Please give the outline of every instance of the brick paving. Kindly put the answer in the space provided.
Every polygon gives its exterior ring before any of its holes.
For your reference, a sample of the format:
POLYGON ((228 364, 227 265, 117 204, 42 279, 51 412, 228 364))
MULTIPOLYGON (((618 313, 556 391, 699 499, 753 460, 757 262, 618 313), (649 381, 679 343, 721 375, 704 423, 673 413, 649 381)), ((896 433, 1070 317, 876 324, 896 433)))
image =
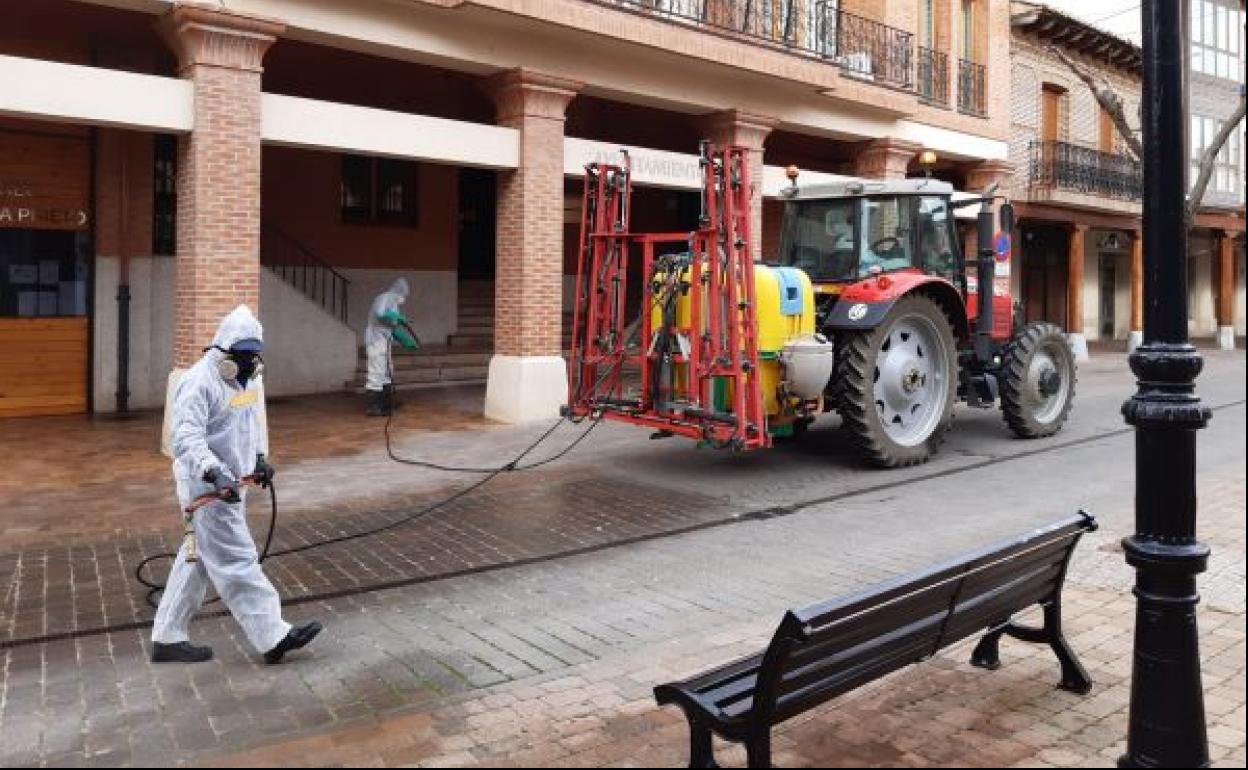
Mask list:
MULTIPOLYGON (((1056 666, 1046 651, 1006 641, 1005 668, 989 675, 963 663, 969 648, 954 650, 784 727, 777 745, 780 764, 994 764, 979 746, 1002 746, 1015 763, 1108 763, 1126 715, 1109 707, 1124 695, 1132 580, 1116 540, 1130 526, 1130 436, 1090 440, 1031 458, 1007 459, 987 472, 959 473, 1000 431, 995 414, 965 414, 949 452, 926 470, 949 474, 914 484, 882 487, 870 474, 837 465, 818 444, 750 457, 748 462, 625 434, 586 442, 592 460, 504 480, 389 550, 369 545, 320 554, 301 576, 275 563, 274 576, 288 590, 367 583, 404 557, 449 548, 482 559, 479 551, 492 541, 502 551, 608 541, 622 526, 668 526, 734 511, 860 488, 860 495, 764 519, 490 572, 313 602, 289 608, 288 618, 322 618, 329 629, 308 651, 278 668, 258 666, 231 618, 210 617, 194 625, 195 638, 213 644, 218 659, 202 667, 151 667, 143 629, 0 650, 0 765, 678 763, 684 760, 684 729, 678 715, 654 709, 649 687, 761 646, 784 608, 836 595, 1087 506, 1107 525, 1084 541, 1071 571, 1067 626, 1099 686, 1083 705, 1052 689, 1056 666), (638 502, 636 515, 594 519, 638 502), (665 509, 673 519, 647 522, 643 517, 665 509), (690 627, 708 629, 701 641, 686 638, 690 627)), ((1220 765, 1243 764, 1244 499, 1242 405, 1220 411, 1201 442, 1201 531, 1215 548, 1201 609, 1212 742, 1220 765)), ((375 424, 355 418, 356 403, 329 404, 330 425, 308 422, 322 407, 296 401, 274 405, 274 430, 301 432, 284 455, 285 491, 325 479, 328 455, 342 511, 297 498, 283 538, 309 535, 307 528, 354 526, 446 489, 447 476, 414 472, 378 461, 375 424)), ((150 551, 175 532, 166 498, 158 522, 129 527, 126 504, 110 497, 100 507, 102 524, 79 521, 63 509, 48 518, 82 530, 69 536, 74 558, 59 565, 37 564, 70 592, 57 596, 33 591, 15 598, 17 583, 0 577, 0 605, 94 620, 94 602, 120 616, 136 594, 101 582, 88 569, 114 570, 108 581, 126 579, 105 550, 127 537, 151 537, 150 551)), ((491 451, 504 456, 532 435, 478 424, 453 409, 409 411, 410 437, 426 445, 430 430, 446 445, 443 462, 483 462, 469 451, 484 435, 491 451)), ((1222 399, 1243 401, 1242 354, 1211 385, 1222 399)), ((1094 372, 1082 390, 1101 413, 1121 397, 1094 372)), ((78 468, 84 490, 108 479, 107 462, 84 462, 78 468)), ((32 522, 35 511, 0 512, 0 531, 8 535, 32 522)), ((28 551, 55 541, 56 525, 13 538, 28 551)), ((0 489, 25 506, 19 476, 0 469, 0 489)), ((135 424, 104 434, 101 441, 133 441, 135 424)), ((167 467, 162 457, 151 467, 163 487, 167 467)), ((119 465, 141 467, 147 460, 122 455, 119 465)), ((39 495, 52 488, 47 479, 31 479, 39 495)))
MULTIPOLYGON (((779 726, 772 744, 776 766, 969 766, 986 767, 1113 766, 1124 750, 1131 667, 1133 600, 1121 587, 1129 575, 1118 556, 1087 537, 1072 568, 1064 598, 1066 632, 1096 684, 1087 697, 1055 689, 1058 665, 1047 649, 1010 641, 1002 646, 1002 669, 988 673, 967 664, 974 639, 779 726), (1114 589, 1098 585, 1115 572, 1114 589)), ((760 650, 774 627, 768 623, 746 622, 723 628, 704 639, 667 639, 533 680, 486 689, 431 708, 361 722, 346 729, 315 733, 207 761, 214 766, 461 766, 642 767, 679 766, 687 760, 687 729, 678 709, 657 709, 649 692, 654 684, 686 677, 717 663, 760 650)), ((1243 474, 1223 478, 1203 493, 1215 553, 1230 552, 1201 583, 1208 600, 1201 612, 1201 644, 1211 756, 1216 767, 1245 766, 1245 640, 1243 567, 1245 486, 1243 474), (1216 567, 1220 563, 1237 565, 1240 578, 1216 567)), ((716 741, 720 764, 744 765, 742 748, 716 741)))

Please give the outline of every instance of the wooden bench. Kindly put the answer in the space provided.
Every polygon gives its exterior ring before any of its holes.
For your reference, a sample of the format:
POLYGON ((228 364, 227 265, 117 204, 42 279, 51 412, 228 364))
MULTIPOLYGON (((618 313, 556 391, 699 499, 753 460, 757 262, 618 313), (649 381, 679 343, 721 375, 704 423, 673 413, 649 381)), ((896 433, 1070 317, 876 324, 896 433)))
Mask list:
POLYGON ((765 652, 724 665, 686 681, 661 685, 654 690, 658 705, 680 705, 690 726, 690 768, 715 768, 711 733, 746 745, 749 767, 770 767, 770 736, 772 726, 912 663, 923 661, 942 649, 979 632, 987 632, 972 653, 972 664, 989 669, 999 668, 998 643, 1002 634, 1030 642, 1049 644, 1061 664, 1061 688, 1083 694, 1092 683, 1063 636, 1061 624, 1061 592, 1069 559, 1082 534, 1097 529, 1094 518, 1083 512, 1046 528, 965 555, 922 572, 906 575, 851 595, 786 612, 765 652), (1013 615, 1036 605, 1043 607, 1043 627, 1022 627, 1010 621, 1013 615))

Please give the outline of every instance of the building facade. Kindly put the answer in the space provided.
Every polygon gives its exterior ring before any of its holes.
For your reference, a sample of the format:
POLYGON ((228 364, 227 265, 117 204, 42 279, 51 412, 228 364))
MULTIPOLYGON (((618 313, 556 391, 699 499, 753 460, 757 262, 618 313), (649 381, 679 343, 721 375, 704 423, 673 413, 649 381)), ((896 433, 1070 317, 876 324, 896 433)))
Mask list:
POLYGON ((0 277, 0 345, 41 356, 41 367, 0 368, 0 415, 109 411, 162 406, 171 376, 197 358, 220 317, 240 300, 257 307, 269 341, 269 395, 341 390, 357 381, 359 333, 371 296, 401 275, 415 288, 407 309, 427 347, 399 362, 398 382, 488 380, 485 412, 504 421, 554 416, 566 393, 562 327, 575 246, 582 166, 630 150, 636 174, 635 229, 688 230, 696 216, 697 140, 744 145, 752 150, 755 242, 760 253, 774 244, 784 166, 795 162, 809 175, 905 176, 925 148, 939 153, 939 173, 963 186, 1008 175, 1009 5, 1005 0, 657 0, 319 0, 236 0, 228 4, 145 0, 0 0, 0 277))
MULTIPOLYGON (((1138 47, 1039 3, 1013 2, 1011 56, 1011 117, 1010 157, 1015 169, 1013 189, 1019 215, 1014 286, 1028 320, 1049 320, 1066 328, 1078 355, 1085 356, 1088 343, 1136 345, 1142 337, 1141 174, 1118 129, 1083 80, 1055 53, 1056 49, 1114 91, 1132 128, 1138 128, 1141 52, 1138 47)), ((1242 139, 1234 138, 1223 155, 1240 159, 1237 173, 1229 160, 1220 164, 1205 200, 1208 205, 1197 217, 1189 245, 1189 293, 1193 337, 1217 337, 1222 347, 1233 347, 1235 335, 1244 335, 1242 139), (1219 270, 1224 260, 1233 266, 1226 272, 1219 270)), ((1200 121, 1197 110, 1208 100, 1206 79, 1194 71, 1191 77, 1193 126, 1219 123, 1235 109, 1239 85, 1223 79, 1216 119, 1200 121)), ((1199 156, 1201 136, 1193 128, 1192 153, 1199 156)))
MULTIPOLYGON (((1220 347, 1229 348, 1245 333, 1244 256, 1243 224, 1245 203, 1245 127, 1242 120, 1218 154, 1189 245, 1191 296, 1189 306, 1193 336, 1217 335, 1220 347)), ((1190 174, 1195 179, 1200 158, 1215 134, 1243 98, 1246 65, 1244 0, 1190 0, 1189 32, 1191 51, 1189 106, 1191 118, 1189 140, 1192 163, 1190 174)))

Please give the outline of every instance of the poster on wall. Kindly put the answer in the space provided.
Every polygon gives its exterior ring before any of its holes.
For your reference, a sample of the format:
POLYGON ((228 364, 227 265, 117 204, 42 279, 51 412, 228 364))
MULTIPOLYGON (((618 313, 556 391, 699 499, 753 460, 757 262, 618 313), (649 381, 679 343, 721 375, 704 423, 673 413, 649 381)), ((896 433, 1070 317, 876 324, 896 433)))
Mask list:
POLYGON ((60 273, 60 260, 55 259, 49 260, 40 260, 39 267, 39 283, 45 285, 55 285, 59 283, 60 273))
POLYGON ((9 266, 9 283, 16 285, 27 285, 36 283, 38 276, 38 269, 37 265, 31 264, 13 264, 9 266))
POLYGON ((38 292, 27 291, 17 293, 17 315, 20 317, 33 317, 37 315, 38 307, 38 292))
POLYGON ((68 281, 59 283, 59 310, 61 315, 85 315, 87 310, 86 305, 86 283, 82 281, 68 281))

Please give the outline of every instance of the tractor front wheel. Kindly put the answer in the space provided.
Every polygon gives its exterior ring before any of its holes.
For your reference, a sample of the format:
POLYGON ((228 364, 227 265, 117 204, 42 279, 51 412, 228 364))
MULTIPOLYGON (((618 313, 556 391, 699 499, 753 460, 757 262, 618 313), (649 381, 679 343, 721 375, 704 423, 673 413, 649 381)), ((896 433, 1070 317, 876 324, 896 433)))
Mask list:
POLYGON ((950 322, 937 302, 920 294, 899 299, 879 326, 869 331, 842 334, 835 387, 839 412, 862 457, 880 467, 901 467, 923 463, 935 453, 951 424, 957 384, 956 346, 950 322))
POLYGON ((1069 416, 1073 403, 1076 381, 1075 360, 1067 339, 1060 328, 1050 323, 1033 323, 1016 334, 1003 351, 1000 377, 1002 413, 1007 425, 1020 438, 1037 438, 1051 436, 1059 431, 1069 416))

